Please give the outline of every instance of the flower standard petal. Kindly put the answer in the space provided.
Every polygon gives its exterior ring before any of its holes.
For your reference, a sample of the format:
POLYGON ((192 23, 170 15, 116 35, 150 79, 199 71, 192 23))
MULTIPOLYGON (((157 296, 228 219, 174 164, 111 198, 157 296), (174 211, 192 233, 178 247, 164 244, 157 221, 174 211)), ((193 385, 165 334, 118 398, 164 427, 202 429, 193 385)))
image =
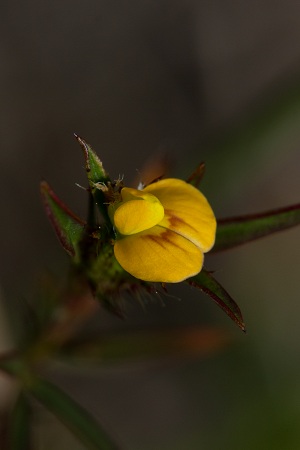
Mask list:
POLYGON ((115 242, 114 249, 115 256, 120 265, 128 272, 135 277, 145 281, 173 283, 180 282, 199 273, 203 264, 203 254, 201 249, 185 238, 177 233, 159 226, 155 226, 148 230, 132 235, 122 237, 115 242))
POLYGON ((209 251, 214 244, 216 229, 216 220, 213 212, 208 202, 203 194, 196 188, 182 180, 170 178, 153 183, 147 186, 143 191, 152 194, 159 199, 164 208, 165 212, 164 219, 158 224, 161 226, 171 230, 183 236, 198 246, 204 252, 209 251))

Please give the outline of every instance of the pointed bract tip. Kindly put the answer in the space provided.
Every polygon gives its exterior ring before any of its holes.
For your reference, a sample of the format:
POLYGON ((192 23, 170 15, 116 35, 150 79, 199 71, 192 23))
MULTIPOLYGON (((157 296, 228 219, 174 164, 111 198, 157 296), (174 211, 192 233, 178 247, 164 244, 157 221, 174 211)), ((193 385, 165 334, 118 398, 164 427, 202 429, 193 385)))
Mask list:
POLYGON ((40 183, 40 189, 42 193, 46 191, 48 191, 49 187, 49 184, 44 180, 43 179, 40 183))
POLYGON ((81 142, 85 142, 83 138, 81 138, 78 134, 74 132, 73 134, 77 141, 81 142))
POLYGON ((186 181, 190 184, 197 188, 198 188, 202 180, 205 173, 205 163, 203 162, 201 162, 197 167, 196 169, 189 177, 186 181))
POLYGON ((86 149, 87 145, 87 144, 83 138, 81 137, 76 133, 74 133, 74 136, 75 138, 84 149, 86 149))

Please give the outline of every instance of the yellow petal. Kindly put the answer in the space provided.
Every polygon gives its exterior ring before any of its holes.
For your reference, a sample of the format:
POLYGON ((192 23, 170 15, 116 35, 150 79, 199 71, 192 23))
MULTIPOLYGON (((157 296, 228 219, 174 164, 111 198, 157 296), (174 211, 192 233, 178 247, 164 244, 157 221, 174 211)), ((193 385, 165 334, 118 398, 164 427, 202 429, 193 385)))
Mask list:
POLYGON ((191 185, 181 180, 177 179, 169 178, 154 183, 147 186, 143 191, 154 195, 159 199, 165 210, 165 214, 164 218, 158 225, 174 231, 192 242, 196 245, 204 252, 209 251, 214 244, 216 229, 216 220, 213 212, 208 202, 202 193, 197 189, 191 185))
POLYGON ((123 188, 121 192, 122 198, 123 200, 116 210, 113 217, 115 226, 120 233, 124 235, 128 235, 135 234, 153 227, 163 219, 164 215, 164 209, 159 200, 153 195, 135 189, 127 188, 123 188))
POLYGON ((120 265, 128 272, 135 277, 146 281, 157 282, 176 283, 184 280, 199 273, 203 264, 203 254, 201 250, 189 240, 170 230, 156 226, 149 230, 133 235, 123 237, 115 242, 114 250, 115 256, 120 265))

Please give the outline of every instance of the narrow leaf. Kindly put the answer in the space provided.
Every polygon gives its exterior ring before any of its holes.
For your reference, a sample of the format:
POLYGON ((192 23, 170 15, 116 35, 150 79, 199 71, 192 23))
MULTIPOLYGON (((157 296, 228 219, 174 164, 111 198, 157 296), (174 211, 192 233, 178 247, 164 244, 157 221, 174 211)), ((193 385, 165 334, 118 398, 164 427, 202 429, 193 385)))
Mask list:
POLYGON ((263 213, 243 216, 219 220, 218 223, 215 246, 211 251, 215 252, 228 249, 271 234, 280 231, 293 227, 300 224, 300 204, 292 205, 292 206, 263 213))
POLYGON ((49 410, 89 449, 98 450, 117 450, 117 446, 89 413, 82 407, 56 386, 49 382, 39 378, 35 378, 33 382, 28 387, 31 394, 49 410))
POLYGON ((10 445, 10 450, 28 450, 32 449, 30 432, 31 422, 31 409, 27 399, 23 391, 21 391, 10 416, 9 429, 9 435, 8 437, 10 445))
POLYGON ((202 271, 197 275, 187 280, 188 284, 198 288, 211 297, 225 312, 244 332, 245 330, 245 326, 242 315, 240 309, 236 303, 230 296, 227 292, 214 278, 208 271, 202 269, 202 271))
POLYGON ((75 256, 77 252, 77 246, 81 238, 85 223, 73 213, 57 196, 50 187, 47 182, 43 181, 40 186, 42 198, 46 213, 54 229, 59 240, 63 247, 71 256, 75 256))

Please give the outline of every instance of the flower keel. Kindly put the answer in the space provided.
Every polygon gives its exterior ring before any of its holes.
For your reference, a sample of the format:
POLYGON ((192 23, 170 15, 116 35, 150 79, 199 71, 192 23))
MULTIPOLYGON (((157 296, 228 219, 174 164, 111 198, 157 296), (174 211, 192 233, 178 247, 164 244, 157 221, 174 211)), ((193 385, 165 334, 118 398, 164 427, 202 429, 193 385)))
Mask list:
POLYGON ((135 189, 123 188, 121 192, 123 200, 114 212, 113 221, 116 228, 123 235, 132 235, 151 228, 159 223, 164 218, 164 208, 158 199, 153 194, 143 193, 135 189))

